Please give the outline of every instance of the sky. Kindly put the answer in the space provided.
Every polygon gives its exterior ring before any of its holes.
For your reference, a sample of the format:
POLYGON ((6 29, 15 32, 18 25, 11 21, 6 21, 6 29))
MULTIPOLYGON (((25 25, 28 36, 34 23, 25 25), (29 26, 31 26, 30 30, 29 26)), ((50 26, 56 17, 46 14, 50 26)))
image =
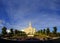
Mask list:
POLYGON ((2 27, 4 26, 8 27, 6 28, 9 29, 11 28, 20 30, 25 28, 28 27, 29 21, 31 21, 32 25, 32 27, 36 28, 36 30, 44 29, 49 27, 52 32, 54 26, 56 26, 59 32, 60 30, 60 0, 0 0, 0 31, 2 27))

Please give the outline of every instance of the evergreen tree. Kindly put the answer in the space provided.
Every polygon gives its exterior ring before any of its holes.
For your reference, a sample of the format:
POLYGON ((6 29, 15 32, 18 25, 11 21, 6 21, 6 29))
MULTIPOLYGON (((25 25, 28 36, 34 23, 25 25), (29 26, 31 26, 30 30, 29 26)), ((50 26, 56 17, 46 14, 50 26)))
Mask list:
POLYGON ((57 32, 57 27, 53 27, 53 34, 56 34, 57 32))
POLYGON ((10 36, 13 36, 14 34, 12 27, 10 30, 10 36))
POLYGON ((15 30, 15 35, 20 36, 25 36, 23 37, 27 36, 25 32, 17 30, 15 30))
POLYGON ((14 33, 12 27, 10 30, 11 35, 12 34, 14 33))
POLYGON ((7 28, 5 27, 4 27, 2 29, 2 35, 6 35, 8 33, 6 32, 7 28))
POLYGON ((41 33, 41 30, 38 30, 37 33, 41 33))
POLYGON ((42 29, 41 28, 40 33, 43 33, 42 29))
POLYGON ((45 34, 45 29, 43 29, 43 34, 45 34))
POLYGON ((50 33, 50 29, 48 28, 47 27, 46 34, 48 35, 50 33))
POLYGON ((27 34, 25 32, 21 31, 19 31, 21 37, 22 36, 27 36, 27 34))
POLYGON ((15 30, 15 34, 19 33, 18 32, 18 30, 15 30))

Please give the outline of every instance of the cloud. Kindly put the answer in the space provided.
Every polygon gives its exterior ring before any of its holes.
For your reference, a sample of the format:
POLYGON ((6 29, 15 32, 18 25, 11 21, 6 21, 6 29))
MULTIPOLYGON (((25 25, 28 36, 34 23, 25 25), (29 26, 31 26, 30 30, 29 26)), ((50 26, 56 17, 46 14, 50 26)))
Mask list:
MULTIPOLYGON (((10 17, 9 21, 10 19, 10 23, 7 19, 8 22, 3 23, 8 27, 11 28, 12 27, 18 29, 16 28, 20 29, 25 28, 25 25, 27 27, 29 21, 32 21, 33 24, 36 24, 37 29, 39 26, 39 28, 42 27, 42 28, 45 27, 51 27, 57 25, 55 26, 60 26, 60 19, 59 21, 60 17, 60 16, 58 12, 56 11, 60 11, 60 6, 59 2, 60 2, 59 0, 2 0, 1 4, 3 5, 4 9, 8 16, 9 19, 10 17), (37 27, 37 25, 38 25, 38 26, 37 27)), ((3 10, 3 9, 2 8, 2 10, 3 10)), ((6 15, 5 14, 5 16, 6 16, 6 15)), ((6 21, 6 20, 5 19, 5 21, 6 21)), ((34 27, 35 27, 36 26, 34 26, 34 27)))
POLYGON ((6 23, 4 22, 6 21, 0 20, 0 24, 2 23, 6 23))
POLYGON ((4 26, 8 28, 6 29, 10 29, 11 28, 11 24, 9 22, 5 22, 7 21, 1 19, 0 22, 0 28, 4 27, 4 26))
POLYGON ((5 21, 4 20, 0 20, 0 26, 5 26, 2 24, 5 24, 5 21))

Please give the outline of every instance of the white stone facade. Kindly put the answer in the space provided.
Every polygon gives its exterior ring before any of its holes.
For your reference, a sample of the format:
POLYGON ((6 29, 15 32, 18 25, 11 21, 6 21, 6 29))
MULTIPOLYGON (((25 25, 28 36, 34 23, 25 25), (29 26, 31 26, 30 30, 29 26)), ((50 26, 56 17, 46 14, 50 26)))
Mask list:
POLYGON ((36 29, 32 27, 31 22, 29 22, 29 27, 25 28, 24 31, 26 34, 30 35, 34 35, 36 31, 36 29))

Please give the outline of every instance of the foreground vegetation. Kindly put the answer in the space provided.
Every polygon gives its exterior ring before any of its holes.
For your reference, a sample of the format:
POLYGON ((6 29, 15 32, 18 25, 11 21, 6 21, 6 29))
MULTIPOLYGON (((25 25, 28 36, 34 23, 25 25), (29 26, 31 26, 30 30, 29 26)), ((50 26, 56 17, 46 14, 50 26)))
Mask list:
MULTIPOLYGON (((6 30, 8 29, 5 27, 3 27, 2 30, 1 34, 0 35, 0 36, 4 38, 5 37, 8 39, 13 39, 17 38, 15 39, 20 38, 27 38, 28 37, 26 33, 22 31, 20 31, 16 29, 14 30, 11 28, 9 33, 8 34, 6 30)), ((49 28, 41 30, 36 31, 36 34, 35 32, 34 37, 41 38, 43 38, 50 37, 48 38, 52 37, 50 38, 55 37, 60 37, 60 32, 57 32, 57 27, 53 27, 53 31, 51 32, 49 28)))

